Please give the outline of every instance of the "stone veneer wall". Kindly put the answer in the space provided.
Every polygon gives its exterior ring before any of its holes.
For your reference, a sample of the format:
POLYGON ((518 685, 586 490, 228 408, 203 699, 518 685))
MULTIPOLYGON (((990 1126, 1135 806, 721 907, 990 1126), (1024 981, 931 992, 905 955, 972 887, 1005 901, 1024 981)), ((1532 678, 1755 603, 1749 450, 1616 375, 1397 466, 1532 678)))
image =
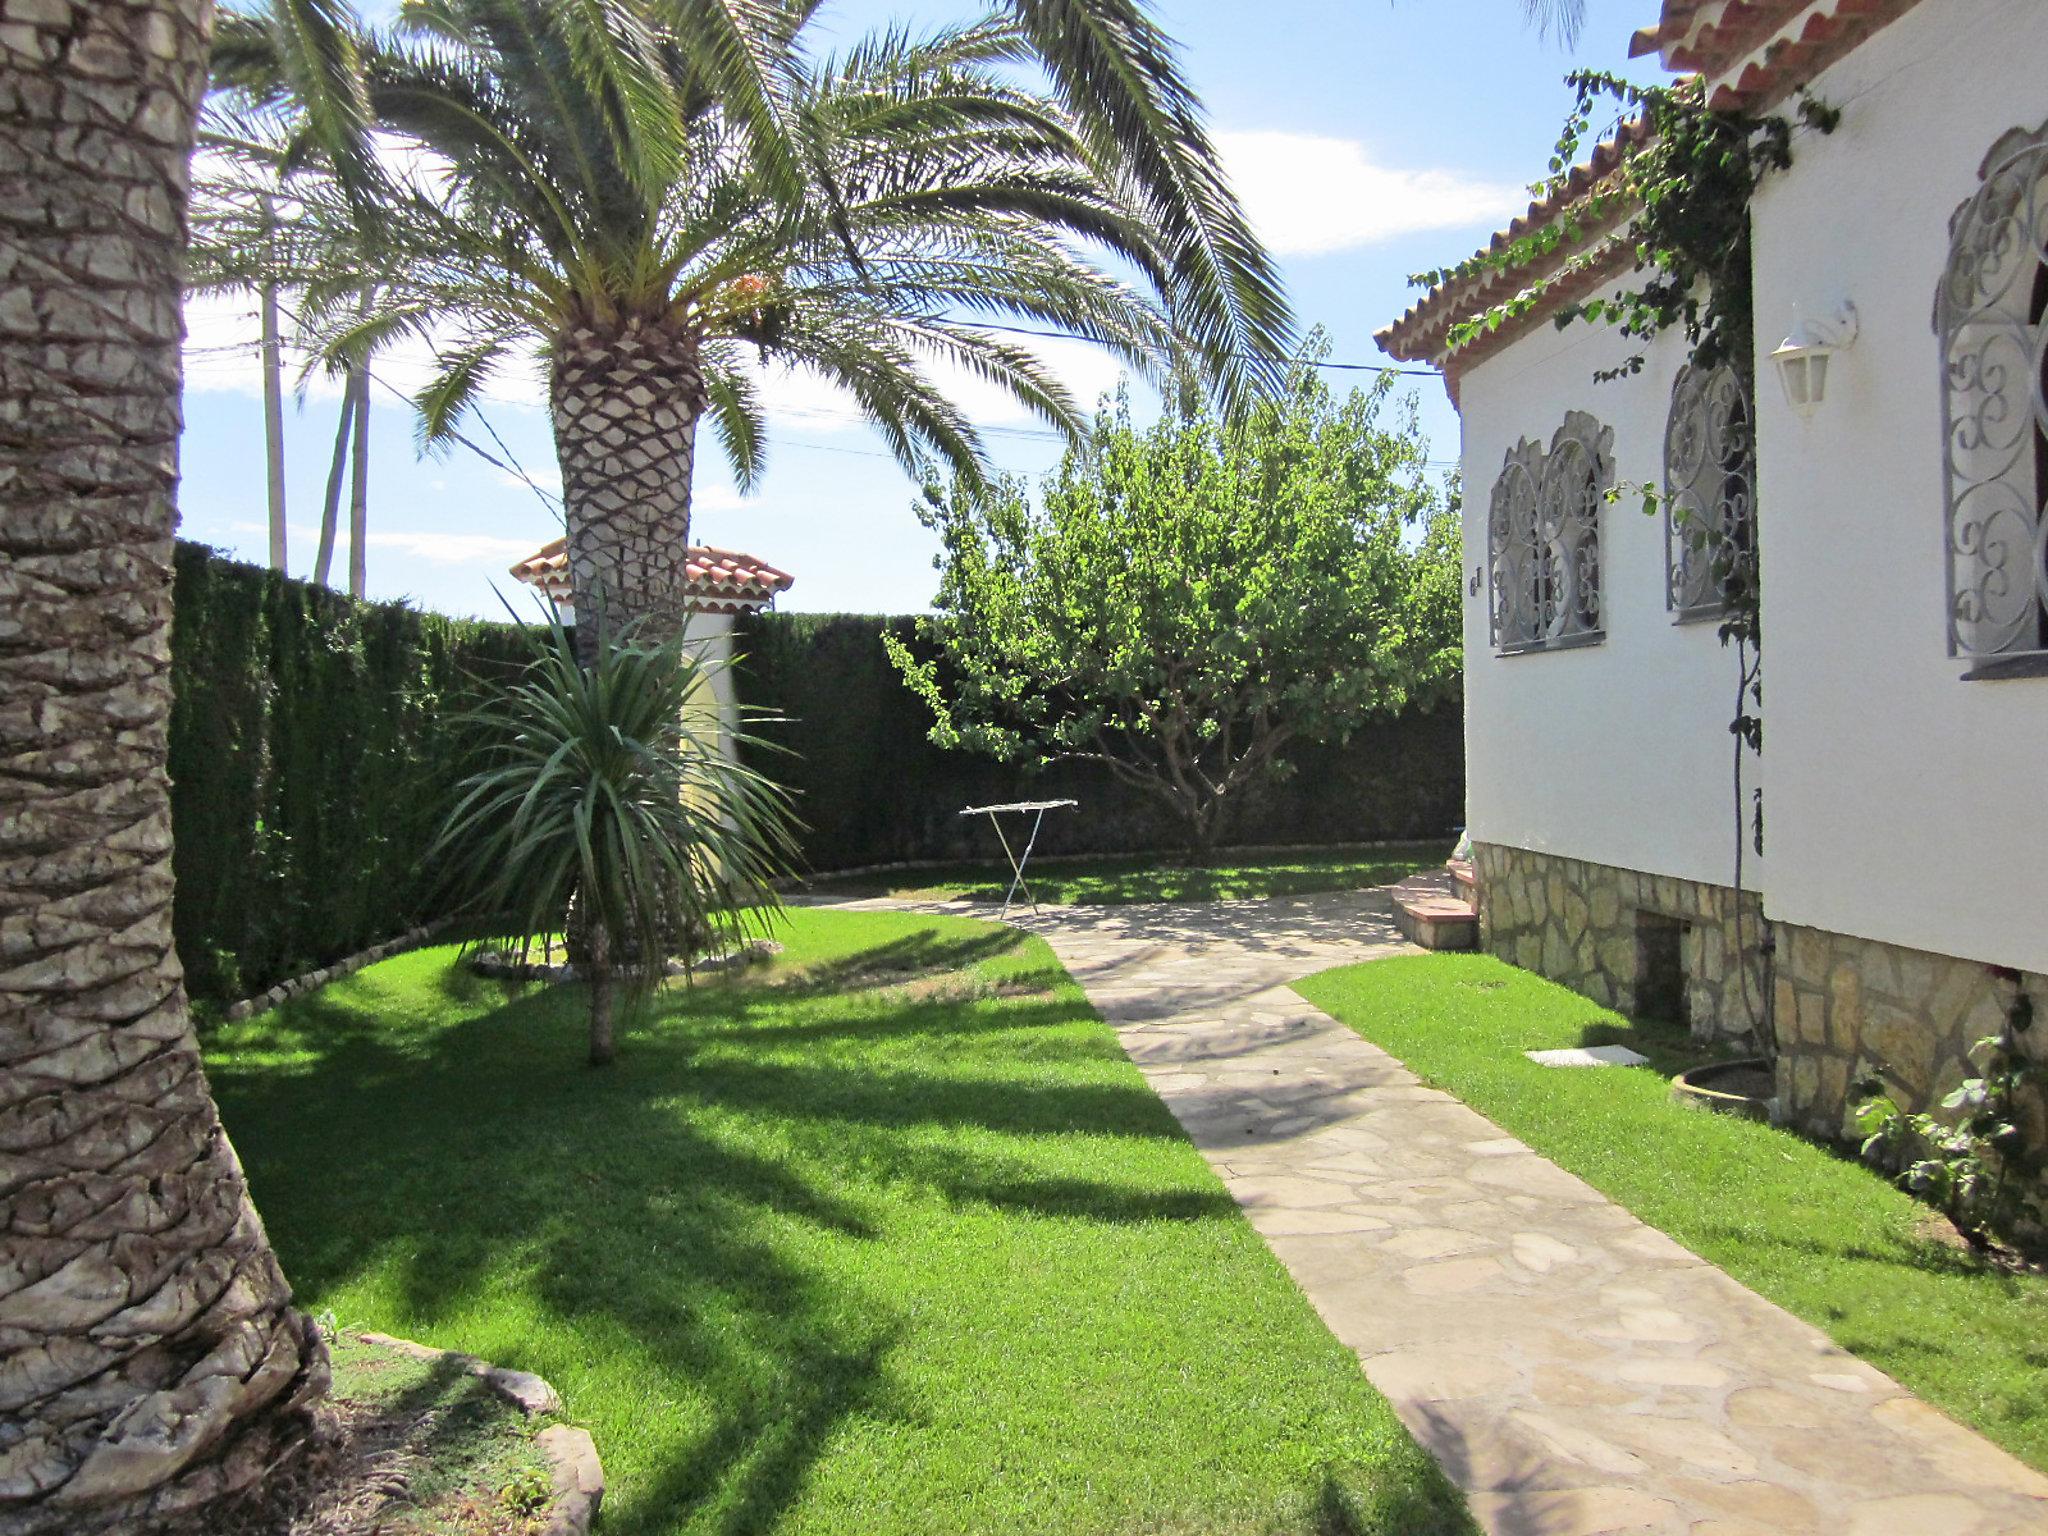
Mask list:
POLYGON ((1604 1005, 1632 1012, 1671 1011, 1673 999, 1658 999, 1654 963, 1657 946, 1676 944, 1685 1016, 1696 1036, 1733 1038, 1750 1034, 1753 1014, 1765 1007, 1767 985, 1760 947, 1766 929, 1756 893, 1742 893, 1740 937, 1736 920, 1738 893, 1729 887, 1652 874, 1496 844, 1474 843, 1482 949, 1571 987, 1604 1005))
MULTIPOLYGON (((1997 972, 1986 964, 1783 923, 1777 925, 1775 1016, 1779 1040, 1778 1085, 1782 1118, 1810 1133, 1836 1140, 1854 1134, 1848 1118, 1858 1099, 1854 1085, 1873 1074, 1885 1080, 1893 1097, 1910 1110, 1933 1109, 1963 1078, 1977 1074, 1967 1055, 1977 1040, 2002 1032, 2016 985, 2027 988, 2038 1024, 2019 1038, 2036 1059, 2048 1058, 2048 976, 1997 972)), ((2048 1113, 2038 1096, 2019 1107, 2031 1146, 2048 1146, 2048 1113)))

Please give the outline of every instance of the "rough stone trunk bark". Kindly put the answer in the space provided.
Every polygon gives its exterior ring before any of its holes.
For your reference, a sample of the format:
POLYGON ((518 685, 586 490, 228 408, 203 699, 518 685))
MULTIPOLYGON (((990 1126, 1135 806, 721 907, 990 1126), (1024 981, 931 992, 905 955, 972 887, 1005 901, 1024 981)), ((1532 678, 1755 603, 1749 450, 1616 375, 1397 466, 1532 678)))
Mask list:
POLYGON ((327 1360, 316 1330, 295 1310, 208 1092, 172 946, 170 832, 165 766, 173 513, 179 416, 180 271, 187 169, 210 20, 205 0, 0 0, 0 538, 0 1535, 150 1531, 255 1482, 303 1441, 308 1407, 325 1386, 327 1360))
POLYGON ((551 367, 551 408, 564 489, 568 552, 580 651, 588 660, 600 633, 637 620, 663 636, 681 630, 684 613, 695 432, 706 401, 697 336, 681 322, 633 318, 611 325, 580 325, 555 338, 551 367))

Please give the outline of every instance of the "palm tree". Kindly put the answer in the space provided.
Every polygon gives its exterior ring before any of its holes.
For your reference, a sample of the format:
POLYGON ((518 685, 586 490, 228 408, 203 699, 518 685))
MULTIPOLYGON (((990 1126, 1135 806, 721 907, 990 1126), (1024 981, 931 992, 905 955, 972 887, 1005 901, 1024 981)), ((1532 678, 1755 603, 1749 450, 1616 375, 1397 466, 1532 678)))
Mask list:
MULTIPOLYGON (((906 464, 933 453, 972 473, 982 457, 976 431, 933 378, 934 363, 963 368, 1009 390, 1049 421, 1078 433, 1082 409, 1001 321, 1084 334, 1150 372, 1174 336, 1193 349, 1228 395, 1272 377, 1289 325, 1273 269, 1230 196, 1169 44, 1132 0, 1017 0, 987 20, 925 36, 885 32, 836 57, 814 59, 807 32, 816 2, 744 6, 665 0, 585 7, 540 0, 407 0, 397 32, 359 43, 368 100, 380 128, 425 153, 376 195, 387 282, 370 317, 333 326, 329 344, 344 357, 408 329, 437 339, 444 369, 419 400, 428 437, 446 433, 506 358, 537 347, 546 360, 578 607, 615 624, 680 614, 697 428, 708 415, 743 485, 759 476, 765 455, 757 359, 805 365, 846 388, 906 464), (1049 91, 1015 85, 1008 72, 1018 61, 1041 65, 1049 91), (1083 246, 1128 262, 1138 286, 1113 279, 1083 246)), ((216 63, 222 79, 268 75, 253 28, 223 22, 248 59, 216 63)), ((344 275, 307 273, 314 308, 339 315, 344 275)), ((345 185, 328 198, 339 224, 345 185)))
POLYGON ((0 1527, 3 1536, 148 1530, 253 1482, 288 1456, 326 1379, 326 1353, 308 1320, 295 1310, 208 1092, 173 949, 166 737, 171 562, 179 421, 180 268, 187 170, 208 45, 206 0, 51 0, 10 14, 0 62, 9 193, 0 206, 6 301, 0 304, 0 582, 7 622, 0 629, 0 1118, 6 1122, 6 1193, 0 1200, 0 1296, 6 1397, 0 1527))

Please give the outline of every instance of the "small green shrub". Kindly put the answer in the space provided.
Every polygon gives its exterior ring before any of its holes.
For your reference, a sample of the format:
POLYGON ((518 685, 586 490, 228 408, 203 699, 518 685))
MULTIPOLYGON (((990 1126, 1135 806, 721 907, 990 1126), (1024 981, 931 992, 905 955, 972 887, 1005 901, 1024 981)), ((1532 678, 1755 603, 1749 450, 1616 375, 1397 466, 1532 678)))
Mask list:
POLYGON ((2032 1025, 2031 1002, 2022 992, 2013 1002, 2005 1031, 1977 1040, 1970 1057, 1983 1075, 1967 1079, 1941 1101, 1941 1113, 1905 1111, 1884 1089, 1882 1078, 1874 1074, 1857 1086, 1867 1096, 1855 1113, 1863 1159, 1894 1178, 1901 1187, 1939 1210, 1974 1248, 1989 1248, 1994 1237, 2040 1232, 2043 1225, 2043 1149, 2031 1145, 2018 1115, 2022 1096, 2048 1085, 2048 1070, 2027 1058, 2018 1040, 2032 1025))

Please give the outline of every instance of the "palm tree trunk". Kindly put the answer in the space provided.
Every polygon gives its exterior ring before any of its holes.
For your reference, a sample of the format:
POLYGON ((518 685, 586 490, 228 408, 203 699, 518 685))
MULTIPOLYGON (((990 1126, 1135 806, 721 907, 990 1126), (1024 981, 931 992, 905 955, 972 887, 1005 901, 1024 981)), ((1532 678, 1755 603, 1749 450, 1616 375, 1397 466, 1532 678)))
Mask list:
POLYGON ((46 0, 9 11, 0 51, 8 166, 0 213, 0 483, 8 487, 0 537, 0 979, 0 1536, 148 1530, 251 1484, 295 1450, 326 1377, 326 1353, 307 1319, 295 1309, 208 1093, 172 947, 170 833, 165 767, 173 505, 179 425, 180 272, 188 157, 206 63, 207 0, 46 0))
POLYGON ((284 474, 281 377, 282 365, 276 285, 265 283, 260 290, 261 359, 263 374, 262 397, 263 401, 269 545, 269 561, 272 568, 283 573, 287 567, 287 521, 284 474))
POLYGON ((337 535, 341 500, 357 394, 357 374, 351 369, 344 389, 337 430, 324 497, 322 518, 313 579, 319 585, 328 585, 337 535))
POLYGON ((356 399, 351 456, 349 593, 357 599, 365 597, 367 560, 366 535, 370 406, 366 363, 362 370, 356 399))
POLYGON ((678 632, 684 622, 695 431, 706 401, 697 336, 673 321, 632 319, 616 325, 581 325, 557 337, 552 351, 550 393, 558 458, 563 478, 570 574, 578 620, 578 647, 586 658, 593 655, 599 631, 638 621, 661 636, 678 632))

